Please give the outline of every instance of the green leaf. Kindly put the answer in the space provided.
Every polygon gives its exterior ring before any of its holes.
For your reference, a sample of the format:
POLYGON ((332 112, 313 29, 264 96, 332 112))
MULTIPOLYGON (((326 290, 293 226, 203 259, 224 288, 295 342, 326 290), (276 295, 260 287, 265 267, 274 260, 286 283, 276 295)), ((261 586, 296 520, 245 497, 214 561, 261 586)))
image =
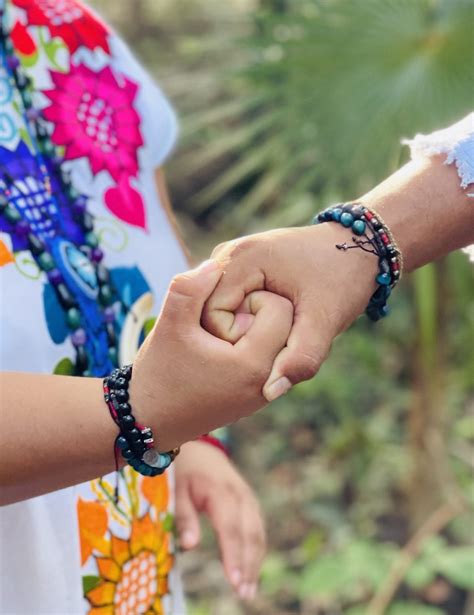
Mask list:
POLYGON ((346 568, 345 563, 341 557, 333 554, 329 554, 322 557, 312 565, 307 566, 303 573, 299 586, 300 594, 303 598, 313 596, 331 598, 341 595, 344 589, 351 583, 352 579, 351 571, 346 568))
POLYGON ((408 585, 414 589, 420 589, 430 584, 434 579, 436 575, 436 571, 427 558, 422 558, 421 560, 415 561, 408 571, 405 579, 408 585))
POLYGON ((474 416, 467 415, 463 417, 456 422, 454 426, 454 429, 457 435, 465 439, 474 440, 474 416))
POLYGON ((292 576, 288 563, 282 555, 272 552, 267 556, 263 565, 261 577, 261 584, 263 592, 268 595, 273 595, 291 580, 292 576))
POLYGON ((56 365, 53 371, 53 374, 58 375, 74 375, 74 366, 72 362, 69 358, 62 358, 56 365))
POLYGON ((84 596, 86 594, 97 586, 103 581, 100 577, 93 575, 87 575, 82 577, 83 589, 84 596))
POLYGON ((447 549, 439 555, 436 562, 437 570, 456 586, 463 589, 470 590, 474 590, 474 546, 466 546, 464 547, 455 547, 447 549))
POLYGON ((163 528, 165 532, 170 532, 174 533, 175 529, 175 522, 174 515, 170 513, 168 513, 164 519, 163 522, 163 528))
POLYGON ((414 602, 403 602, 396 602, 388 609, 387 615, 444 615, 444 611, 438 608, 421 604, 414 602))
POLYGON ((22 66, 29 68, 33 67, 37 62, 39 57, 37 50, 36 50, 31 54, 29 55, 18 53, 22 66))
POLYGON ((143 328, 144 332, 144 335, 146 338, 153 328, 155 323, 157 319, 156 317, 152 317, 148 319, 147 319, 145 323, 143 328))

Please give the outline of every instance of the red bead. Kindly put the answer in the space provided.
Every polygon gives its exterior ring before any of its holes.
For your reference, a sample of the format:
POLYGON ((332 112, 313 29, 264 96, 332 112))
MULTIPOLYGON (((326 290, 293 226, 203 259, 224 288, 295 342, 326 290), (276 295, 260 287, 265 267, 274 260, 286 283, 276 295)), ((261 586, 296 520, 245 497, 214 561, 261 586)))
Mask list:
POLYGON ((366 211, 364 215, 365 215, 366 219, 370 221, 371 219, 372 221, 373 215, 370 211, 366 211))
POLYGON ((393 263, 392 264, 391 270, 392 269, 394 271, 398 271, 400 268, 399 263, 397 262, 393 263))
POLYGON ((381 239, 384 244, 384 245, 388 245, 390 242, 389 238, 385 233, 381 233, 380 236, 381 239))

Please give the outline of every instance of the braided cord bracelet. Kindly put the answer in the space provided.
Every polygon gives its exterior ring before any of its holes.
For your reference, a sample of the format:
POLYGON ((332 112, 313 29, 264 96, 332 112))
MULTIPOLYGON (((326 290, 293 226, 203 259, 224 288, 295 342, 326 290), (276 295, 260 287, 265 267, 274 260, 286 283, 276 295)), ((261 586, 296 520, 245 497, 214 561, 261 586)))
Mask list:
POLYGON ((137 423, 132 413, 132 409, 129 400, 129 385, 132 375, 132 365, 114 369, 108 377, 104 378, 103 383, 104 398, 112 418, 119 428, 119 433, 116 438, 114 447, 116 466, 118 470, 118 461, 117 454, 119 450, 127 463, 139 473, 146 476, 156 476, 163 473, 170 465, 179 453, 179 447, 165 453, 161 453, 154 448, 154 440, 152 430, 137 423))
POLYGON ((401 278, 403 266, 403 260, 401 252, 389 228, 384 222, 379 214, 358 203, 347 203, 329 207, 317 215, 313 220, 314 225, 329 222, 335 222, 353 231, 352 244, 345 243, 335 245, 337 248, 344 251, 357 248, 376 255, 378 259, 379 270, 376 278, 377 288, 371 297, 365 311, 370 320, 375 321, 386 316, 389 312, 387 301, 393 289, 401 278))

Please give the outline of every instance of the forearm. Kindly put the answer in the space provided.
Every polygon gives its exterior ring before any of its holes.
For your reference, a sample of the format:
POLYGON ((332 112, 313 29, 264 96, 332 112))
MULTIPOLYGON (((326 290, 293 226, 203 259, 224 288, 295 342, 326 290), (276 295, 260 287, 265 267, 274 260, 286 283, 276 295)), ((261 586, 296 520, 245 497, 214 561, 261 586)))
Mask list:
POLYGON ((92 479, 112 471, 115 467, 113 447, 117 429, 103 400, 102 383, 100 379, 18 373, 1 373, 0 378, 2 428, 0 434, 1 459, 0 466, 0 477, 1 503, 5 504, 28 498, 92 479))
POLYGON ((455 166, 444 164, 444 156, 435 156, 413 160, 358 200, 368 207, 377 211, 389 227, 398 243, 404 258, 405 270, 409 272, 454 250, 467 246, 474 241, 474 199, 470 198, 460 185, 460 181, 455 166))

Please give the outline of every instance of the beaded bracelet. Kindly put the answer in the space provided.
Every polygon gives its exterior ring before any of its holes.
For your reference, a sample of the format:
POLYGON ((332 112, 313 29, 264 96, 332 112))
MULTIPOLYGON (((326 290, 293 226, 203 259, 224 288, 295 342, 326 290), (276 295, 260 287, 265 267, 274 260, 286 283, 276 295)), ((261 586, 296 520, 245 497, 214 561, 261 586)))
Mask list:
POLYGON ((117 456, 117 450, 121 451, 122 456, 131 467, 141 474, 147 476, 155 476, 163 473, 179 453, 179 447, 166 453, 161 453, 153 448, 154 442, 152 430, 137 423, 133 415, 129 399, 129 384, 132 374, 132 365, 114 369, 110 376, 104 378, 103 383, 104 398, 112 418, 119 428, 119 434, 115 441, 116 466, 118 467, 117 456))
POLYGON ((387 302, 389 296, 401 277, 403 265, 402 254, 390 230, 379 214, 358 203, 349 203, 332 206, 321 212, 313 219, 313 223, 336 222, 353 231, 352 245, 345 243, 336 245, 337 249, 344 250, 358 248, 377 256, 379 263, 379 271, 376 277, 377 289, 371 297, 365 312, 371 321, 376 321, 390 313, 387 302))

